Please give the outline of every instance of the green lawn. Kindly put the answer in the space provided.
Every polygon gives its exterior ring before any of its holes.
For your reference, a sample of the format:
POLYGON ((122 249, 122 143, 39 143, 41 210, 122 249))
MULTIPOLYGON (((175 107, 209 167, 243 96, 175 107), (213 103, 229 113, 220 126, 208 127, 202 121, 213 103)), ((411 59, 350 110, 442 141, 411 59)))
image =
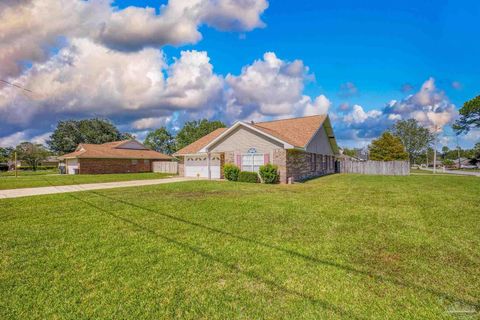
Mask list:
POLYGON ((20 175, 16 178, 15 176, 7 175, 0 176, 0 190, 11 189, 36 187, 53 186, 68 185, 90 183, 96 183, 122 181, 124 181, 167 178, 172 174, 156 173, 130 173, 120 174, 76 175, 68 175, 48 174, 42 171, 38 171, 36 172, 19 172, 20 175))
POLYGON ((332 175, 303 184, 276 186, 220 182, 195 181, 164 185, 0 200, 0 319, 335 319, 478 319, 480 307, 480 179, 476 177, 417 175, 402 177, 332 175))

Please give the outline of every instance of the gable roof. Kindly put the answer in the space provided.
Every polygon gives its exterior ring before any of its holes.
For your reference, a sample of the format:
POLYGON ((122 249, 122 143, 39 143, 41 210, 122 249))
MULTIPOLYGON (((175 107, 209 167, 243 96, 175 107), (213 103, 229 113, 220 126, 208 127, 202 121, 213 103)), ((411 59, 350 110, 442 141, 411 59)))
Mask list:
POLYGON ((324 124, 325 128, 334 153, 338 153, 338 148, 335 141, 328 116, 329 115, 317 115, 311 116, 255 123, 236 122, 232 127, 218 129, 180 150, 174 154, 179 155, 192 154, 204 151, 208 147, 221 139, 228 134, 228 132, 239 126, 244 126, 261 133, 267 136, 283 143, 286 148, 306 148, 314 136, 324 124))
POLYGON ((193 154, 197 153, 208 144, 219 136, 229 128, 219 128, 206 135, 187 146, 177 151, 174 155, 180 155, 193 154))
POLYGON ((117 141, 100 144, 87 144, 83 143, 79 144, 74 152, 58 157, 61 160, 75 158, 94 158, 117 159, 138 159, 161 160, 169 160, 173 157, 149 149, 139 142, 135 140, 124 140, 122 141, 117 141), (123 145, 130 142, 134 142, 140 146, 138 147, 144 146, 140 149, 135 149, 123 147, 123 145))

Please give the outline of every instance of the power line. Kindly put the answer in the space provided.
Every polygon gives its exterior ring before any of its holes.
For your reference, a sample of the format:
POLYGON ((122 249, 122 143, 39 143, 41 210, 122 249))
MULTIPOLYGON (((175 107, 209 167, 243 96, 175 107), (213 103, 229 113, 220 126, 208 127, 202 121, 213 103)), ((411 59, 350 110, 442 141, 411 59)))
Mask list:
POLYGON ((35 93, 32 90, 28 89, 16 84, 8 82, 8 81, 1 79, 0 78, 0 82, 2 82, 6 84, 17 88, 21 90, 28 91, 26 92, 35 93))

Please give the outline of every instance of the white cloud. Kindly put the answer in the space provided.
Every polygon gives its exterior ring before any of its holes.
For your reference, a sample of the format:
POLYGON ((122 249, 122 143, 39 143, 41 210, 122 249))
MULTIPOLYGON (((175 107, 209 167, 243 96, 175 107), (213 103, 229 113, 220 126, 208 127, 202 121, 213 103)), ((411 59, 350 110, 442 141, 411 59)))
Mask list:
POLYGON ((323 95, 316 97, 313 102, 310 97, 303 95, 305 82, 310 80, 312 76, 308 74, 308 69, 301 60, 297 60, 290 62, 280 59, 272 52, 266 52, 261 60, 256 60, 250 65, 244 67, 240 75, 236 76, 228 74, 225 80, 229 86, 227 112, 232 118, 243 119, 250 117, 259 118, 263 116, 278 117, 307 114, 309 115, 321 113, 325 113, 330 106, 330 101, 323 95))
POLYGON ((352 108, 352 111, 347 114, 343 117, 343 121, 347 123, 348 124, 352 123, 357 124, 363 123, 368 119, 374 119, 379 118, 382 114, 382 112, 378 110, 371 110, 367 112, 365 112, 362 106, 358 105, 354 105, 352 108))
POLYGON ((156 15, 155 8, 131 7, 120 10, 111 6, 112 0, 90 0, 86 1, 70 0, 35 0, 14 2, 9 0, 9 5, 0 5, 0 75, 4 77, 17 76, 23 71, 20 62, 41 62, 47 60, 52 47, 58 47, 65 39, 78 38, 87 38, 106 45, 111 48, 129 51, 137 51, 150 46, 156 47, 167 44, 178 45, 198 42, 202 37, 198 29, 204 23, 221 30, 233 30, 246 31, 263 26, 260 16, 268 6, 268 1, 261 0, 171 0, 160 8, 160 13, 156 15))
POLYGON ((170 117, 150 117, 148 118, 144 118, 134 121, 131 125, 132 128, 136 130, 155 129, 165 126, 170 122, 172 118, 170 117))

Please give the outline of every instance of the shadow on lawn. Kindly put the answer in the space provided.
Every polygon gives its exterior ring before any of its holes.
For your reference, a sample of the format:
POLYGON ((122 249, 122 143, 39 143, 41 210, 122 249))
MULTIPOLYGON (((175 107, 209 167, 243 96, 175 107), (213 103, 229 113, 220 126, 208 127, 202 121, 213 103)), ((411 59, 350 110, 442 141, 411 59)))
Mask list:
MULTIPOLYGON (((233 271, 248 277, 290 295, 293 295, 305 299, 314 304, 318 305, 323 308, 330 310, 340 315, 344 318, 347 317, 350 319, 367 319, 355 315, 324 300, 321 300, 305 293, 288 288, 262 276, 254 272, 241 270, 238 266, 221 260, 216 257, 215 256, 203 251, 198 248, 163 235, 145 226, 127 218, 117 215, 112 212, 76 196, 72 193, 68 193, 71 197, 114 218, 129 224, 143 231, 162 239, 167 242, 188 250, 206 259, 216 262, 233 271)), ((98 196, 112 199, 112 198, 93 192, 87 192, 89 193, 93 193, 98 196)), ((118 201, 126 204, 130 203, 115 199, 113 200, 118 201)), ((130 204, 135 207, 137 206, 130 204)), ((184 222, 189 222, 185 220, 184 222)))
MULTIPOLYGON (((462 303, 476 308, 480 308, 480 304, 477 302, 468 301, 462 298, 459 298, 453 295, 419 285, 398 280, 355 268, 350 266, 341 264, 327 260, 324 260, 288 249, 262 242, 237 235, 224 230, 218 229, 184 219, 176 216, 161 212, 116 198, 107 196, 95 191, 89 191, 98 196, 139 209, 154 213, 179 222, 184 223, 213 232, 234 238, 243 241, 279 251, 315 263, 337 268, 352 273, 369 277, 380 282, 388 282, 406 288, 425 292, 454 303, 462 303)), ((74 197, 74 198, 104 211, 104 210, 84 200, 74 197)), ((234 265, 227 265, 240 272, 234 265)), ((213 260, 224 263, 212 256, 211 256, 213 260)), ((269 285, 277 287, 278 285, 273 283, 269 285)), ((267 284, 272 281, 264 279, 267 284)), ((135 222, 126 220, 131 223, 137 225, 135 222)), ((298 292, 294 294, 301 295, 303 294, 298 292)), ((119 217, 112 214, 112 216, 123 219, 119 217)), ((289 289, 279 286, 288 291, 289 289)), ((148 230, 154 233, 156 231, 148 230)), ((176 240, 171 239, 173 243, 176 240)), ((207 253, 206 255, 210 257, 207 253)))

